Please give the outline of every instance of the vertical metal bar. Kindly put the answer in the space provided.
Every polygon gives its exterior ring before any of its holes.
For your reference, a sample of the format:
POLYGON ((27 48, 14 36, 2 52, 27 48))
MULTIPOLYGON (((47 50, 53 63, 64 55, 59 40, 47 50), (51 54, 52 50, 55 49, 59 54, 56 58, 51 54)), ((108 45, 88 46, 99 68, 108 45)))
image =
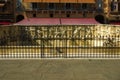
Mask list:
MULTIPOLYGON (((45 36, 41 34, 40 39, 41 44, 40 42, 41 46, 40 49, 41 47, 41 58, 43 58, 43 47, 44 45, 43 36, 45 36)), ((42 25, 41 29, 42 27, 41 32, 43 28, 43 27, 42 25)), ((44 34, 44 30, 43 33, 44 34)))
MULTIPOLYGON (((57 48, 56 50, 57 44, 58 46, 57 40, 59 39, 56 39, 60 37, 59 36, 58 34, 55 38, 55 44, 54 49, 55 53, 55 57, 57 57, 57 55, 61 54, 59 52, 60 48, 57 48)), ((58 33, 59 31, 58 32, 59 28, 60 27, 56 26, 57 30, 56 28, 57 32, 56 33, 60 34, 58 33)), ((54 55, 53 54, 53 56, 54 56, 54 55)))
POLYGON ((50 47, 49 40, 49 27, 51 26, 46 26, 46 30, 47 28, 46 33, 46 39, 45 39, 47 43, 47 47, 45 48, 45 53, 48 59, 49 56, 49 53, 47 51, 50 49, 48 47, 50 47))
POLYGON ((72 49, 72 59, 74 57, 73 54, 74 56, 73 47, 73 42, 74 30, 74 26, 72 26, 72 36, 71 37, 72 41, 71 39, 72 49))
MULTIPOLYGON (((67 40, 68 42, 67 37, 67 33, 65 31, 64 35, 65 33, 65 37, 66 41, 65 39, 66 43, 66 49, 65 54, 65 58, 67 58, 67 53, 68 55, 67 51, 67 47, 68 49, 67 44, 67 40)), ((67 26, 63 26, 65 27, 65 30, 67 30, 67 26)), ((68 25, 68 27, 69 27, 69 26, 68 25)))
POLYGON ((85 50, 83 52, 87 58, 88 54, 87 56, 85 52, 86 42, 86 25, 83 25, 84 31, 84 46, 83 50, 85 50))

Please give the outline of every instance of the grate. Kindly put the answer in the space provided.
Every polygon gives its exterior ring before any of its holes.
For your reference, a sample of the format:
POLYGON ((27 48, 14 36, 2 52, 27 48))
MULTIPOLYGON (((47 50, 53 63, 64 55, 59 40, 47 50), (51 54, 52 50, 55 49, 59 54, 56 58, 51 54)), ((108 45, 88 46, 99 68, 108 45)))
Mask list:
POLYGON ((119 26, 109 25, 52 25, 41 26, 37 25, 22 26, 16 25, 17 26, 10 25, 12 26, 1 26, 0 41, 0 58, 119 58, 120 56, 120 30, 119 26))

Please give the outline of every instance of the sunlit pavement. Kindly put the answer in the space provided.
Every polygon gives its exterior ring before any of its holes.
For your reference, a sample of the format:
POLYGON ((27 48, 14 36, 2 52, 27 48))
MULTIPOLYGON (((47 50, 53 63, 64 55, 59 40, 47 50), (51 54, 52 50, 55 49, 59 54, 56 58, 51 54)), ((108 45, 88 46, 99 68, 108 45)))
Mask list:
POLYGON ((0 80, 119 80, 120 78, 119 73, 120 75, 120 60, 116 59, 109 59, 105 60, 99 59, 100 60, 96 59, 32 59, 34 60, 27 59, 15 60, 11 60, 3 59, 5 60, 0 60, 0 80))

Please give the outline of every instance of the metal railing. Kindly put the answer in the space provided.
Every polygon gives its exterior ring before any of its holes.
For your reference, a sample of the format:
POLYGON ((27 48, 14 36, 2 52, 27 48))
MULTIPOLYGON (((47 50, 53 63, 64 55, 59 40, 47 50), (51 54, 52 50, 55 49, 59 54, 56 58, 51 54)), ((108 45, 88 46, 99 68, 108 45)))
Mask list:
POLYGON ((6 28, 1 34, 2 34, 0 40, 0 52, 2 56, 0 56, 2 58, 119 58, 120 50, 120 26, 108 25, 35 25, 28 26, 24 25, 25 26, 14 25, 16 26, 3 27, 0 29, 5 28, 6 28), (8 30, 5 30, 7 29, 8 27, 8 30))

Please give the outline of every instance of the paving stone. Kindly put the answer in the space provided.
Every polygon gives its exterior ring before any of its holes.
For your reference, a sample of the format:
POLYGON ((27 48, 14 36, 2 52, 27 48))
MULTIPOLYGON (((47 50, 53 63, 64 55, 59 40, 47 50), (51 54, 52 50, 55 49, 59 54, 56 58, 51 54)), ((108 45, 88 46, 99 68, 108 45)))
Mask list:
POLYGON ((0 60, 0 80, 119 80, 120 78, 119 76, 120 72, 120 68, 119 70, 120 64, 120 60, 100 60, 78 59, 59 59, 61 60, 55 59, 45 59, 31 60, 28 59, 24 60, 0 60))

